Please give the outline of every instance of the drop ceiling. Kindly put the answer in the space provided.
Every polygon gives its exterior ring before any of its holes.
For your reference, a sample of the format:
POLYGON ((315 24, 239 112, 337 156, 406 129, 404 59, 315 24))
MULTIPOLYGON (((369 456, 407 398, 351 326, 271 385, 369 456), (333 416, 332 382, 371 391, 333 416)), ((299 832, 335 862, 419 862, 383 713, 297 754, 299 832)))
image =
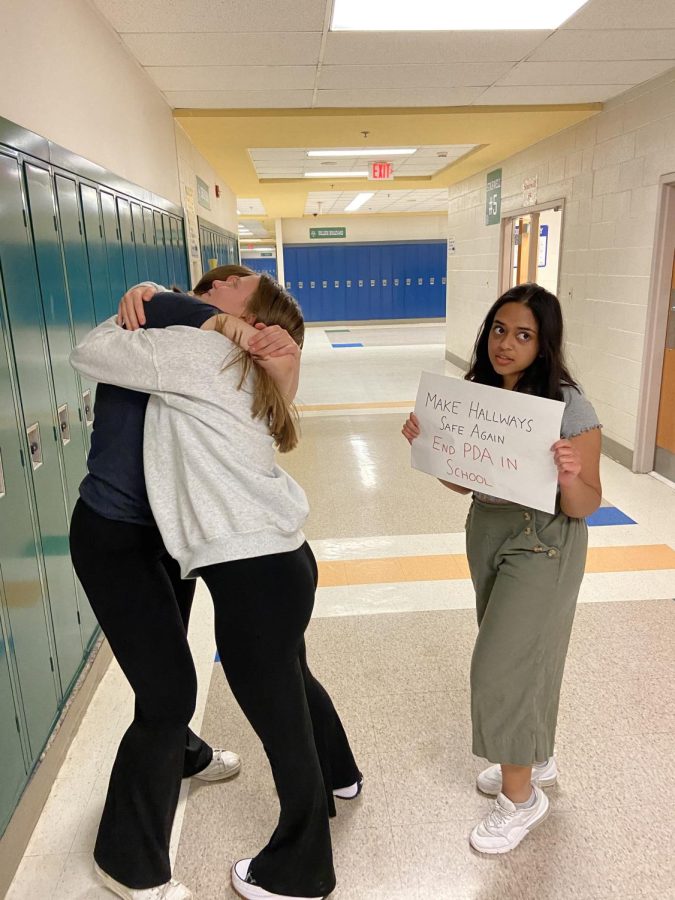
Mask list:
MULTIPOLYGON (((441 189, 597 112, 603 102, 675 66, 675 0, 590 0, 557 30, 425 32, 330 32, 331 0, 171 0, 93 0, 97 7, 162 94, 199 150, 238 196, 259 199, 270 217, 303 215, 310 193, 320 190, 296 169, 274 173, 272 164, 302 149, 361 145, 425 147, 472 146, 476 149, 434 172, 402 171, 392 184, 402 191, 441 189)), ((364 180, 335 184, 334 193, 372 190, 374 183, 364 180)))

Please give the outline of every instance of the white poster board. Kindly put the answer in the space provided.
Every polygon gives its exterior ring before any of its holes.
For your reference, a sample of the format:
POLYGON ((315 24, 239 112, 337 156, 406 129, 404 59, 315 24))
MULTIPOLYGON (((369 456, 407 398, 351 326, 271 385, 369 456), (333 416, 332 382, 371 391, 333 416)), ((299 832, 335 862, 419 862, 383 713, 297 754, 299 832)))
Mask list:
POLYGON ((564 403, 517 392, 477 384, 457 378, 422 372, 415 408, 422 434, 412 443, 412 467, 442 479, 482 493, 548 512, 554 512, 557 487, 557 472, 550 447, 559 439, 564 403))

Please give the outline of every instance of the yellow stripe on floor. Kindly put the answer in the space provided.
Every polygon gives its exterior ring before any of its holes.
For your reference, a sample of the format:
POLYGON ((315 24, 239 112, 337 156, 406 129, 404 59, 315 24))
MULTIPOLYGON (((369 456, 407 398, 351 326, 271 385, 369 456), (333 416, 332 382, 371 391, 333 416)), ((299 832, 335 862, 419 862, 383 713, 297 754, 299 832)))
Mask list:
POLYGON ((301 412, 323 411, 353 409, 371 409, 407 407, 414 408, 415 400, 405 400, 401 401, 361 402, 326 404, 301 404, 296 407, 301 412))
MULTIPOLYGON (((358 559, 319 562, 319 587, 329 587, 365 584, 466 579, 470 577, 467 560, 464 554, 358 559)), ((589 548, 585 572, 591 573, 675 569, 675 551, 666 544, 589 548)))

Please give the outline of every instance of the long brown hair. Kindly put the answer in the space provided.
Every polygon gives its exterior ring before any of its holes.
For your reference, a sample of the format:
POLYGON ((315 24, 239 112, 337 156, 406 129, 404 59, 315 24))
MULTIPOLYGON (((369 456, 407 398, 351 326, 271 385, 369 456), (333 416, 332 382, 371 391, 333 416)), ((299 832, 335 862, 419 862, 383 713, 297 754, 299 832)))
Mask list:
MULTIPOLYGON (((254 386, 251 410, 253 417, 265 420, 280 452, 288 452, 298 444, 297 411, 293 402, 287 399, 268 372, 264 369, 243 349, 229 365, 240 364, 241 376, 238 386, 240 390, 253 365, 254 386)), ((267 325, 275 324, 286 330, 301 349, 304 341, 304 319, 299 305, 296 300, 275 281, 266 274, 261 274, 258 286, 248 300, 242 317, 250 317, 267 325)), ((216 317, 216 329, 224 334, 225 315, 216 317)))
POLYGON ((214 281, 219 280, 225 281, 229 277, 234 275, 240 277, 257 274, 249 268, 238 264, 229 264, 216 267, 206 272, 194 287, 192 292, 197 296, 201 296, 210 290, 214 281))

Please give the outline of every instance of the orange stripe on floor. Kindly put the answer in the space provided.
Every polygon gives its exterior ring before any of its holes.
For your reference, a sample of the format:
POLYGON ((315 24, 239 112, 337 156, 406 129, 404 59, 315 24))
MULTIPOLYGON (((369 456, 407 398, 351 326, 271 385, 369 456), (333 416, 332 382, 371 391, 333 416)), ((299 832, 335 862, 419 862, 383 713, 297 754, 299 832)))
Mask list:
POLYGON ((371 409, 407 407, 414 408, 415 400, 404 400, 402 401, 362 402, 327 404, 306 404, 298 405, 297 408, 300 412, 307 411, 323 411, 353 409, 371 409))
MULTIPOLYGON (((319 562, 319 587, 327 587, 365 584, 466 579, 470 577, 467 560, 464 554, 437 555, 382 558, 355 559, 319 562)), ((585 572, 592 573, 675 569, 675 550, 666 545, 640 545, 634 546, 600 547, 589 548, 585 572)))

